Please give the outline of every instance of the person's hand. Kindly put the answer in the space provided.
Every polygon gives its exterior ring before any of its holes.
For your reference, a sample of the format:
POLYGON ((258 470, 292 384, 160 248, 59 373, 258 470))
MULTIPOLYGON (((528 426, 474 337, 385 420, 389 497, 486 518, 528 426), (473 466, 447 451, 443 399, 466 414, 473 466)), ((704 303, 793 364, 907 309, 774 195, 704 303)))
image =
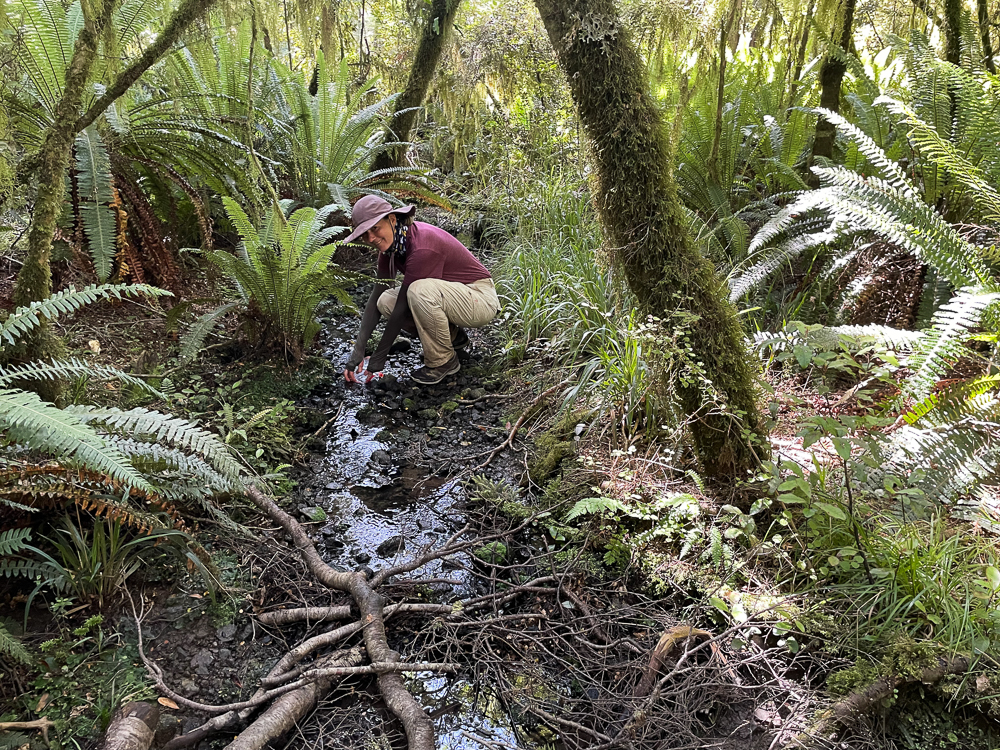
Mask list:
POLYGON ((346 381, 350 383, 360 383, 359 376, 364 378, 365 384, 369 384, 372 380, 382 378, 383 372, 374 373, 365 371, 370 357, 365 357, 361 364, 358 365, 357 369, 353 371, 349 368, 344 369, 344 376, 346 381))

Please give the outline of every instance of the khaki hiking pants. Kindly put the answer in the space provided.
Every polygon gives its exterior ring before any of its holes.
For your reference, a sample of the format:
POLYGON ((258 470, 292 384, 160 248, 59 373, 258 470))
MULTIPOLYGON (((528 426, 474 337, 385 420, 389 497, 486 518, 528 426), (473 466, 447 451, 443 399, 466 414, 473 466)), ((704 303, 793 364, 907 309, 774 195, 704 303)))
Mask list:
MULTIPOLYGON (((439 367, 449 361, 455 354, 452 344, 449 323, 455 326, 477 328, 487 325, 498 313, 500 305, 492 278, 486 278, 467 284, 429 278, 414 281, 408 288, 407 299, 423 349, 424 364, 429 367, 439 367)), ((377 304, 379 310, 384 317, 389 317, 395 305, 399 287, 386 290, 379 298, 377 304)))

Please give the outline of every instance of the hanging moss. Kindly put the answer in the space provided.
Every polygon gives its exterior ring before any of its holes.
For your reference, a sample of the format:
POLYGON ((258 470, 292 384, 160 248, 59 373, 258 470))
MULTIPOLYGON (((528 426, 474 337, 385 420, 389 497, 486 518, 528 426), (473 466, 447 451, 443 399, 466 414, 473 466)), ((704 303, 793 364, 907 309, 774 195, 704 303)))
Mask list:
POLYGON ((646 68, 616 14, 612 0, 534 0, 566 76, 592 147, 595 170, 595 202, 613 261, 638 299, 642 312, 660 319, 668 331, 680 331, 687 362, 675 386, 685 410, 693 416, 692 433, 704 473, 713 478, 739 478, 756 465, 764 449, 750 438, 760 430, 755 373, 746 353, 743 331, 721 281, 710 264, 690 243, 672 172, 668 130, 646 87, 646 68))

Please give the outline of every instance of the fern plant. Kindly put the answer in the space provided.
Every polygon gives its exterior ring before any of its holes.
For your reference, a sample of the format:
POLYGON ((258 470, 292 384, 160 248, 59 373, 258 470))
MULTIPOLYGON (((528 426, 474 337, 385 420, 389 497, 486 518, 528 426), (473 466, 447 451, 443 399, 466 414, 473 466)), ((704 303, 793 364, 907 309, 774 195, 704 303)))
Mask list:
MULTIPOLYGON (((258 232, 240 205, 230 198, 223 198, 226 211, 241 237, 241 243, 235 256, 218 250, 207 255, 209 261, 223 271, 235 285, 245 317, 252 323, 253 343, 260 349, 281 351, 287 359, 298 362, 320 329, 316 316, 319 307, 330 295, 349 310, 355 307, 343 286, 356 277, 341 270, 331 259, 336 248, 331 239, 345 228, 341 226, 326 227, 327 220, 339 208, 335 203, 318 210, 307 207, 299 209, 286 218, 284 213, 291 205, 291 201, 283 201, 258 232)), ((186 353, 196 352, 220 314, 218 309, 202 317, 195 325, 184 345, 186 353)))
MULTIPOLYGON (((110 368, 94 367, 76 359, 63 362, 29 362, 14 366, 0 366, 0 444, 4 449, 0 464, 0 505, 26 511, 74 505, 145 531, 184 524, 175 504, 197 504, 222 523, 233 524, 210 500, 214 495, 239 491, 242 471, 224 443, 215 435, 187 421, 146 409, 121 410, 116 408, 73 405, 61 408, 22 388, 26 381, 78 375, 113 378, 151 391, 142 381, 110 368)), ((1 353, 45 318, 50 320, 100 299, 130 295, 163 295, 162 290, 138 285, 115 285, 66 291, 14 311, 0 326, 1 353)))

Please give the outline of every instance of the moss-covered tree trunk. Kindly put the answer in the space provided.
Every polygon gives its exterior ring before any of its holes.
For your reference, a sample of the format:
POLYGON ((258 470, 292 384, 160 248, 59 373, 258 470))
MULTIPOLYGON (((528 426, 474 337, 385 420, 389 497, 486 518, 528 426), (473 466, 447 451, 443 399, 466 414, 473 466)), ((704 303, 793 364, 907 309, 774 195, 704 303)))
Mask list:
POLYGON ((750 437, 760 431, 755 373, 747 354, 743 331, 723 285, 709 262, 692 246, 673 177, 668 132, 661 113, 648 92, 645 66, 616 14, 613 0, 534 0, 566 77, 592 148, 595 171, 595 203, 614 262, 638 300, 643 313, 660 318, 690 352, 675 384, 683 406, 692 416, 691 428, 703 472, 715 479, 739 478, 756 465, 765 448, 750 437))
MULTIPOLYGON (((188 26, 205 12, 215 0, 183 0, 156 39, 135 62, 122 72, 99 99, 81 116, 80 109, 90 73, 97 55, 99 39, 113 16, 117 0, 83 2, 84 24, 78 35, 70 62, 66 71, 62 98, 56 106, 53 120, 43 140, 37 176, 38 191, 28 233, 28 248, 24 264, 16 280, 13 298, 16 307, 51 296, 51 258, 52 242, 64 199, 64 178, 70 162, 73 142, 77 133, 94 121, 173 45, 188 26)), ((61 346, 44 323, 24 343, 17 356, 25 359, 48 358, 59 353, 61 346)))
MULTIPOLYGON (((27 305, 34 301, 48 298, 51 294, 51 270, 50 263, 53 239, 63 202, 65 174, 69 164, 72 146, 76 132, 75 125, 90 72, 97 55, 99 40, 113 13, 116 0, 82 2, 84 23, 78 34, 69 64, 66 69, 63 94, 55 109, 53 121, 43 138, 37 180, 37 194, 28 232, 28 247, 23 266, 16 279, 13 295, 14 306, 27 305)), ((22 341, 18 356, 25 359, 52 358, 61 354, 62 344, 44 322, 22 341)), ((54 385, 41 396, 52 400, 58 394, 58 386, 54 385)))
POLYGON ((804 62, 809 41, 809 34, 811 26, 813 13, 815 8, 815 0, 809 0, 808 8, 805 15, 802 20, 801 30, 798 47, 794 61, 794 67, 791 77, 789 91, 788 107, 795 106, 795 101, 804 62))
MULTIPOLYGON (((846 64, 843 60, 843 55, 851 49, 851 43, 856 0, 844 0, 837 13, 835 27, 831 35, 833 47, 826 56, 820 70, 820 107, 836 112, 840 111, 841 92, 843 79, 846 72, 846 64)), ((835 126, 824 118, 820 118, 817 123, 812 153, 813 161, 817 157, 832 158, 836 132, 835 126)))
POLYGON ((987 0, 977 0, 977 14, 982 46, 983 62, 988 72, 995 75, 997 71, 993 58, 993 53, 991 41, 989 16, 987 0))
POLYGON ((944 0, 945 20, 945 39, 946 43, 945 56, 947 61, 956 66, 961 66, 961 28, 962 6, 961 0, 944 0))
MULTIPOLYGON (((408 140, 420 106, 423 101, 437 67, 461 0, 431 0, 423 32, 410 71, 406 87, 395 102, 395 110, 387 125, 384 140, 386 144, 404 142, 408 140)), ((391 146, 377 155, 372 165, 372 171, 402 166, 405 155, 405 146, 391 146)))

